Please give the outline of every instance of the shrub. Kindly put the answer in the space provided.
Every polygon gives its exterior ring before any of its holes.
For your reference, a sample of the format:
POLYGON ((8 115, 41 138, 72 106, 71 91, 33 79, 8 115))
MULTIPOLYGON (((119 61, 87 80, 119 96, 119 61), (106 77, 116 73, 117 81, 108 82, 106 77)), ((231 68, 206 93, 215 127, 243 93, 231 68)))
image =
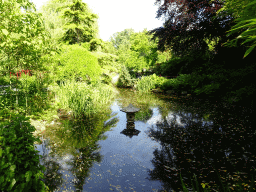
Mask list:
POLYGON ((112 54, 99 52, 96 52, 92 54, 98 58, 99 65, 101 66, 102 70, 102 72, 101 79, 103 83, 110 84, 113 76, 115 76, 118 72, 118 65, 120 65, 116 62, 117 56, 112 54))
POLYGON ((90 46, 91 46, 89 42, 85 42, 80 45, 88 51, 90 51, 90 46))
POLYGON ((134 78, 133 80, 128 70, 125 65, 120 65, 119 69, 120 73, 120 76, 118 80, 117 85, 119 87, 132 87, 136 84, 136 80, 134 78))
POLYGON ((150 90, 155 88, 155 83, 152 78, 151 76, 145 76, 143 77, 137 82, 136 89, 141 92, 146 92, 150 91, 150 90))
POLYGON ((136 86, 137 90, 144 92, 146 92, 150 90, 158 87, 162 87, 162 86, 167 80, 167 79, 163 77, 159 77, 154 74, 153 75, 147 76, 142 77, 137 83, 136 86))
POLYGON ((181 68, 184 63, 184 59, 179 58, 175 57, 168 61, 162 63, 157 66, 155 70, 160 74, 164 76, 176 76, 179 72, 181 68))
POLYGON ((97 51, 97 50, 102 48, 104 45, 104 43, 101 39, 96 38, 92 39, 89 43, 90 43, 90 51, 97 51))
POLYGON ((41 142, 39 138, 35 138, 32 133, 35 129, 28 121, 29 118, 27 118, 21 115, 13 114, 12 115, 11 123, 7 122, 0 124, 0 191, 45 191, 46 186, 41 179, 45 175, 40 171, 44 171, 45 168, 39 164, 39 158, 38 151, 35 150, 34 145, 35 141, 41 142))
POLYGON ((64 46, 64 48, 62 52, 59 56, 59 66, 57 70, 57 79, 58 81, 62 81, 74 79, 81 79, 89 83, 96 83, 99 79, 100 74, 101 76, 101 69, 98 63, 97 58, 84 48, 78 45, 70 45, 68 46, 64 46))
POLYGON ((35 75, 33 76, 29 76, 25 75, 27 76, 23 76, 18 80, 19 86, 18 85, 19 89, 20 89, 29 94, 34 94, 43 90, 44 86, 43 87, 44 83, 43 82, 42 83, 43 79, 35 75))
POLYGON ((118 60, 118 56, 108 53, 96 52, 92 54, 98 58, 99 65, 102 67, 108 65, 114 66, 118 65, 116 63, 117 58, 118 60))
POLYGON ((161 84, 160 89, 164 90, 165 91, 174 89, 173 88, 173 79, 167 79, 166 81, 161 84))

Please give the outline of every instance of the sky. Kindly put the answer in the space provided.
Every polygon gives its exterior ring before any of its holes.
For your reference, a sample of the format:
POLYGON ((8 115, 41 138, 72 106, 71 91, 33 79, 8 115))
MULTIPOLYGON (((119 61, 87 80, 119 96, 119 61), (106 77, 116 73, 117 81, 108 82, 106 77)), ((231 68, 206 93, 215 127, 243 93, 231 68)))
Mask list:
MULTIPOLYGON (((100 38, 106 41, 111 37, 114 33, 122 31, 125 29, 132 28, 136 32, 142 31, 146 28, 148 30, 154 29, 162 26, 163 21, 160 19, 156 19, 156 14, 158 7, 154 5, 155 0, 82 0, 89 6, 93 13, 97 14, 99 17, 98 21, 100 38)), ((35 4, 37 9, 38 9, 49 0, 30 0, 35 4)))

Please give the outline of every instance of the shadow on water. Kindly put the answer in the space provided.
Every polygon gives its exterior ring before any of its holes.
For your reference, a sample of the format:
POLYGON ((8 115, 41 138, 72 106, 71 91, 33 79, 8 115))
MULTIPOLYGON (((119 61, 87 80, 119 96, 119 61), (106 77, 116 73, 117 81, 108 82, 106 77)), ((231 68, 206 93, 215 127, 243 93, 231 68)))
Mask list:
MULTIPOLYGON (((199 184, 199 188, 203 190, 200 184, 204 183, 213 190, 224 191, 219 188, 223 182, 224 186, 228 185, 230 189, 235 190, 239 189, 235 185, 241 182, 244 190, 248 190, 252 176, 255 180, 255 156, 256 152, 255 145, 255 128, 251 125, 255 125, 252 111, 241 107, 217 105, 218 104, 203 103, 199 101, 187 102, 181 99, 179 102, 179 109, 172 111, 172 119, 165 119, 156 123, 156 131, 152 127, 148 132, 150 136, 155 138, 161 143, 162 149, 154 151, 154 158, 152 162, 155 168, 150 173, 150 180, 162 180, 164 184, 164 188, 168 191, 180 191, 182 187, 180 180, 180 173, 183 179, 183 182, 187 184, 187 189, 192 190, 191 178, 196 177, 199 184), (180 117, 181 124, 177 122, 177 117, 180 117), (208 122, 202 121, 206 118, 208 122)), ((195 181, 192 186, 196 186, 195 181)))
POLYGON ((252 126, 252 114, 244 109, 229 108, 220 104, 214 104, 187 98, 173 100, 162 95, 140 94, 127 89, 119 89, 119 93, 110 109, 89 118, 84 117, 78 121, 72 120, 61 120, 57 126, 48 127, 41 145, 37 145, 41 158, 41 164, 46 167, 45 176, 45 182, 49 187, 51 191, 159 191, 181 191, 180 172, 184 181, 191 190, 191 178, 196 175, 199 183, 206 183, 213 188, 220 184, 216 175, 216 169, 223 183, 229 183, 230 187, 238 178, 246 184, 250 183, 250 175, 255 173, 255 131, 252 126), (130 137, 123 133, 126 126, 126 114, 119 109, 131 104, 141 109, 135 116, 135 129, 140 131, 130 137))

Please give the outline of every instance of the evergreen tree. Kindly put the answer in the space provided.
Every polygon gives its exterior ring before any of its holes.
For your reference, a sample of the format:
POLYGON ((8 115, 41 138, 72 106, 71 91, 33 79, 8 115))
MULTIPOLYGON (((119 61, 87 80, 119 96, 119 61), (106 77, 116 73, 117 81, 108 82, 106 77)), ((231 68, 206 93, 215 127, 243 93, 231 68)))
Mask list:
POLYGON ((82 0, 73 0, 70 4, 63 6, 57 9, 57 11, 59 10, 63 10, 62 17, 68 19, 69 21, 63 27, 67 30, 66 31, 63 37, 63 41, 67 42, 70 44, 80 44, 83 42, 89 42, 95 38, 97 37, 98 30, 95 26, 96 20, 99 17, 95 14, 91 13, 86 3, 83 3, 82 0))

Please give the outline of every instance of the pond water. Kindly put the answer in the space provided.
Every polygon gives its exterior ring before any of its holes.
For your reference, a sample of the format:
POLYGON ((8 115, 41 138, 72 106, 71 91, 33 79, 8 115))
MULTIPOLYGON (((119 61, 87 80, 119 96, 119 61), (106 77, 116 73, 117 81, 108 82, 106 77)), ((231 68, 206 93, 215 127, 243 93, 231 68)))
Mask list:
POLYGON ((194 100, 190 98, 172 99, 160 94, 139 94, 126 89, 118 89, 119 93, 113 101, 109 109, 90 119, 86 119, 82 122, 72 122, 68 120, 60 120, 60 125, 49 127, 41 138, 42 143, 35 146, 41 156, 40 163, 46 167, 44 180, 49 187, 51 191, 166 191, 182 191, 179 174, 181 173, 184 183, 190 184, 190 178, 195 174, 200 182, 208 183, 212 186, 218 185, 218 179, 214 174, 216 169, 224 181, 232 183, 235 179, 235 175, 244 181, 249 183, 249 175, 255 173, 255 131, 253 130, 251 116, 242 108, 238 114, 231 108, 194 100), (126 127, 126 114, 119 109, 128 106, 130 102, 141 110, 135 115, 135 128, 139 132, 134 135, 127 135, 123 132, 126 127))

